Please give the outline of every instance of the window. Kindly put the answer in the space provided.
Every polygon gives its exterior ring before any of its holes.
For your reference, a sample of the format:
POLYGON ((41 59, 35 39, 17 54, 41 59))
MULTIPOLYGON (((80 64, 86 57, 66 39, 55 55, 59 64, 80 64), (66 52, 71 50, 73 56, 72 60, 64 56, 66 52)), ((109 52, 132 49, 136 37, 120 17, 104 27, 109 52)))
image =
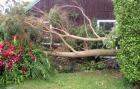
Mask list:
POLYGON ((97 26, 98 28, 102 28, 106 30, 110 30, 115 26, 116 20, 97 20, 97 26))

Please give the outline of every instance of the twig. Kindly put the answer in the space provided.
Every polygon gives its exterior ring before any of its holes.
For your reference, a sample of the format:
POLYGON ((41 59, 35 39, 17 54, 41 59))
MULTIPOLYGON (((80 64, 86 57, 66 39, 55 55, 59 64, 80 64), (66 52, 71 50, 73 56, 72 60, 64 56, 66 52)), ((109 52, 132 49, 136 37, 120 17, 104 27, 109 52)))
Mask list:
POLYGON ((86 18, 89 23, 89 25, 94 35, 98 38, 99 38, 101 37, 97 34, 92 26, 92 23, 88 16, 85 14, 82 8, 77 6, 71 5, 63 5, 65 6, 61 6, 60 9, 63 8, 70 7, 71 8, 75 8, 79 9, 82 13, 82 15, 86 18))

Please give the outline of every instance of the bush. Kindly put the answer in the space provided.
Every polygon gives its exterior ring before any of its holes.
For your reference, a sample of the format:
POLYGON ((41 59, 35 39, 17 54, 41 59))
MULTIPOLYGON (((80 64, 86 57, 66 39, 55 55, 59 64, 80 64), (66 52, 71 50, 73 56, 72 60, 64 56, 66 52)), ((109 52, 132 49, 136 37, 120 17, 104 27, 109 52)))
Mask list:
POLYGON ((12 8, 11 9, 11 10, 4 15, 0 14, 0 37, 3 39, 8 41, 10 39, 11 35, 15 35, 16 34, 27 37, 27 34, 25 33, 30 33, 28 34, 28 38, 29 38, 33 41, 39 43, 40 43, 40 42, 42 38, 42 34, 44 34, 38 29, 42 29, 42 25, 35 22, 35 24, 33 20, 32 23, 37 27, 35 28, 27 24, 27 19, 31 19, 35 18, 33 16, 29 16, 27 12, 25 12, 25 8, 22 8, 25 6, 18 5, 16 6, 12 8))
POLYGON ((0 75, 1 79, 0 82, 5 85, 10 84, 14 84, 12 83, 18 84, 26 79, 45 79, 45 80, 49 78, 49 74, 51 73, 51 67, 47 57, 39 47, 40 46, 35 45, 29 40, 23 37, 22 38, 15 35, 10 41, 1 43, 0 46, 0 75))
POLYGON ((41 26, 41 24, 36 24, 37 28, 36 29, 30 26, 28 26, 25 22, 25 18, 27 18, 29 19, 34 17, 30 16, 32 17, 26 15, 24 8, 21 8, 21 6, 16 6, 13 8, 11 8, 9 12, 8 12, 4 15, 0 15, 0 57, 0 85, 17 84, 18 84, 25 80, 26 79, 47 79, 50 77, 50 73, 53 73, 53 70, 49 62, 49 60, 47 56, 43 53, 43 51, 39 45, 36 45, 37 43, 38 36, 43 36, 39 34, 42 32, 40 30, 36 30, 39 29, 41 26), (34 44, 33 42, 34 40, 34 44))
MULTIPOLYGON (((91 49, 96 49, 103 48, 106 46, 102 43, 104 42, 96 42, 90 41, 92 42, 88 41, 76 40, 68 39, 70 38, 67 39, 69 44, 73 46, 71 47, 73 47, 77 50, 82 50, 86 48, 87 47, 91 49)), ((88 36, 89 38, 93 38, 94 37, 89 27, 85 27, 85 25, 80 25, 82 26, 72 26, 69 31, 70 31, 71 34, 82 37, 87 37, 88 34, 88 36), (86 29, 88 32, 86 35, 86 29)), ((103 37, 107 34, 106 33, 103 29, 99 29, 93 26, 95 29, 95 30, 98 34, 99 35, 102 37, 103 37)))
POLYGON ((130 81, 133 82, 140 82, 140 0, 115 0, 114 2, 115 8, 115 12, 117 23, 117 30, 119 31, 120 39, 120 50, 118 52, 118 60, 121 67, 121 70, 126 78, 130 81))

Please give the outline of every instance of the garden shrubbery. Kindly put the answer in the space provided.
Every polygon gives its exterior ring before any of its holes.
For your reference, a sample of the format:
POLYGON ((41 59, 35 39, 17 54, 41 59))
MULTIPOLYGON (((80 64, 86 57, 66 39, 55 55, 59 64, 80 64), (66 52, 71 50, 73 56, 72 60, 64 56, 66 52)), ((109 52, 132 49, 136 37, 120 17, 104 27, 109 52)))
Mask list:
POLYGON ((33 42, 24 37, 20 38, 20 37, 16 35, 12 37, 11 38, 9 41, 3 41, 0 45, 0 73, 1 83, 7 85, 7 84, 11 84, 15 83, 17 84, 25 80, 26 79, 48 79, 51 67, 46 55, 43 52, 38 46, 32 43, 33 42))
POLYGON ((115 0, 114 2, 115 8, 115 12, 117 23, 117 29, 119 33, 120 39, 120 50, 118 52, 118 60, 121 67, 121 70, 126 78, 130 81, 133 82, 140 82, 140 0, 115 0))
POLYGON ((11 12, 9 12, 4 15, 1 14, 0 17, 1 22, 0 23, 0 85, 18 84, 22 82, 27 79, 43 79, 45 80, 49 78, 51 73, 53 73, 53 70, 50 63, 48 58, 46 54, 44 54, 43 50, 38 44, 35 40, 31 40, 33 39, 36 39, 36 37, 37 36, 33 33, 36 32, 38 36, 39 32, 39 31, 29 26, 24 23, 24 18, 26 17, 26 13, 22 10, 20 8, 16 8, 11 9, 11 12), (35 35, 35 36, 31 36, 34 35, 35 35))

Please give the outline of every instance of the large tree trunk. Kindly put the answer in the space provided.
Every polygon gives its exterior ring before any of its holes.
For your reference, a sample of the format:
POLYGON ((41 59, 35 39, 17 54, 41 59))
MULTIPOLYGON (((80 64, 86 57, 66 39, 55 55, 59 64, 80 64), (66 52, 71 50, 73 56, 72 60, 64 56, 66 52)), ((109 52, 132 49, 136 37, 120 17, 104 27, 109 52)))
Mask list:
MULTIPOLYGON (((97 56, 115 56, 116 54, 116 50, 112 49, 111 50, 109 49, 94 49, 92 50, 81 51, 73 52, 47 52, 47 54, 55 56, 68 57, 74 58, 79 57, 84 57, 97 56)), ((46 53, 46 52, 45 51, 45 53, 46 53)))

